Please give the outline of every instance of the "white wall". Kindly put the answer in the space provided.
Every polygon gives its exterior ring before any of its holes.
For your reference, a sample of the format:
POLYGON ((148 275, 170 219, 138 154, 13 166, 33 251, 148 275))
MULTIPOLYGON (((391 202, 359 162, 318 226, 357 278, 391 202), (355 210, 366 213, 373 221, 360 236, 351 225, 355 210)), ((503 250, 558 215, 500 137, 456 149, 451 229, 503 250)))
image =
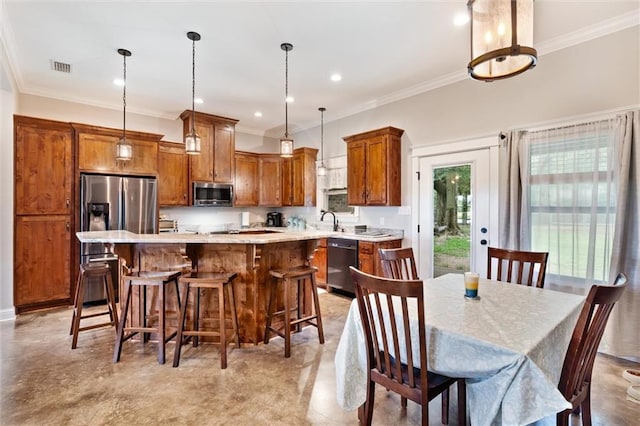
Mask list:
POLYGON ((13 114, 17 109, 18 99, 15 81, 8 62, 3 40, 0 37, 0 201, 0 250, 0 321, 14 318, 13 297, 13 211, 14 207, 13 186, 14 169, 13 162, 14 155, 13 148, 13 114))

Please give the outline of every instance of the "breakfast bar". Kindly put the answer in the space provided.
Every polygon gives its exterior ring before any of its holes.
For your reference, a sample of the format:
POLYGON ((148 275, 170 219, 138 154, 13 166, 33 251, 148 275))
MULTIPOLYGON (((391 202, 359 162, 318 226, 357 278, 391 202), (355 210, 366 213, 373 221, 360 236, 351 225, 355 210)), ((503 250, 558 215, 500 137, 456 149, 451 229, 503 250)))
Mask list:
MULTIPOLYGON (((186 271, 192 269, 201 272, 234 272, 238 275, 234 281, 239 329, 241 343, 247 344, 251 343, 256 344, 263 339, 266 322, 266 314, 268 295, 266 283, 270 278, 269 271, 273 269, 286 268, 309 264, 319 239, 331 236, 333 232, 321 231, 297 231, 277 232, 253 229, 237 233, 213 234, 190 234, 174 233, 152 234, 138 234, 126 231, 100 231, 78 232, 77 237, 81 243, 102 243, 110 245, 112 251, 126 262, 127 267, 142 271, 177 270, 186 271)), ((177 313, 177 299, 175 292, 168 295, 169 303, 168 312, 177 313)), ((303 299, 303 309, 310 309, 310 294, 304 294, 303 299)), ((168 320, 168 326, 175 327, 176 323, 168 320)), ((282 303, 282 295, 278 295, 277 304, 282 303)))

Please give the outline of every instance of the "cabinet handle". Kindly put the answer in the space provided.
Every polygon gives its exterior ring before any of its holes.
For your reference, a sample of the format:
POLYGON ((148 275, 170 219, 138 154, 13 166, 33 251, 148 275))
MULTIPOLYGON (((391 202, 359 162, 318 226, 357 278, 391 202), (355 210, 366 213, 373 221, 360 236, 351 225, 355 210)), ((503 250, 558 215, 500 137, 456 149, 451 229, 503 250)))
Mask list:
POLYGON ((183 195, 183 199, 186 200, 187 199, 187 195, 185 192, 183 195))
POLYGON ((69 208, 70 206, 70 199, 66 199, 66 207, 69 208))
POLYGON ((67 233, 70 229, 70 224, 68 221, 66 224, 66 227, 67 233))

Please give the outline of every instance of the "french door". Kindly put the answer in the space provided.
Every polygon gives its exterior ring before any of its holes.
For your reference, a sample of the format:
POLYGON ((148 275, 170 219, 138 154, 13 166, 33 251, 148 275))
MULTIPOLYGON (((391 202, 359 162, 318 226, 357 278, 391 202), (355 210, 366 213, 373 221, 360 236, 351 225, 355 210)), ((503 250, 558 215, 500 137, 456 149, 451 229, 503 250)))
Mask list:
POLYGON ((430 278, 450 273, 477 272, 482 276, 486 276, 486 267, 487 247, 492 243, 497 245, 498 226, 497 147, 487 147, 460 152, 421 156, 418 161, 419 173, 419 206, 418 261, 421 278, 430 278))

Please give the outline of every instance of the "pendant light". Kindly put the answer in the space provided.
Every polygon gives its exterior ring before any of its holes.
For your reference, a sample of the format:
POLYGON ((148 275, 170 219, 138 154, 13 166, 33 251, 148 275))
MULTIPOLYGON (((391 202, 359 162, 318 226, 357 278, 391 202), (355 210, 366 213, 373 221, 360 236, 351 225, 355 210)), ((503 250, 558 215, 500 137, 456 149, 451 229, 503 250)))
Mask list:
POLYGON ((124 49, 118 49, 117 52, 123 56, 123 82, 124 80, 123 89, 123 125, 122 136, 116 145, 116 161, 126 161, 131 160, 133 151, 132 146, 126 139, 126 58, 131 56, 131 51, 124 49))
POLYGON ((321 162, 319 166, 318 165, 317 174, 319 176, 326 176, 327 172, 327 168, 324 163, 324 152, 323 143, 324 137, 323 124, 324 120, 323 119, 326 108, 322 107, 318 108, 318 109, 321 113, 321 162))
POLYGON ((489 82, 514 76, 534 67, 537 62, 537 51, 531 47, 533 43, 533 17, 534 11, 533 0, 469 0, 468 7, 471 23, 471 60, 468 66, 468 71, 471 77, 475 79, 489 82))
POLYGON ((280 47, 285 51, 285 129, 284 136, 280 140, 280 156, 285 157, 292 157, 293 153, 293 139, 289 137, 288 130, 288 102, 289 98, 288 93, 288 52, 293 49, 293 45, 289 43, 282 43, 280 47))
POLYGON ((201 39, 200 33, 195 32, 188 32, 187 35, 188 39, 192 41, 192 105, 191 128, 185 137, 185 154, 196 155, 200 154, 201 148, 201 139, 195 130, 195 42, 201 39))

